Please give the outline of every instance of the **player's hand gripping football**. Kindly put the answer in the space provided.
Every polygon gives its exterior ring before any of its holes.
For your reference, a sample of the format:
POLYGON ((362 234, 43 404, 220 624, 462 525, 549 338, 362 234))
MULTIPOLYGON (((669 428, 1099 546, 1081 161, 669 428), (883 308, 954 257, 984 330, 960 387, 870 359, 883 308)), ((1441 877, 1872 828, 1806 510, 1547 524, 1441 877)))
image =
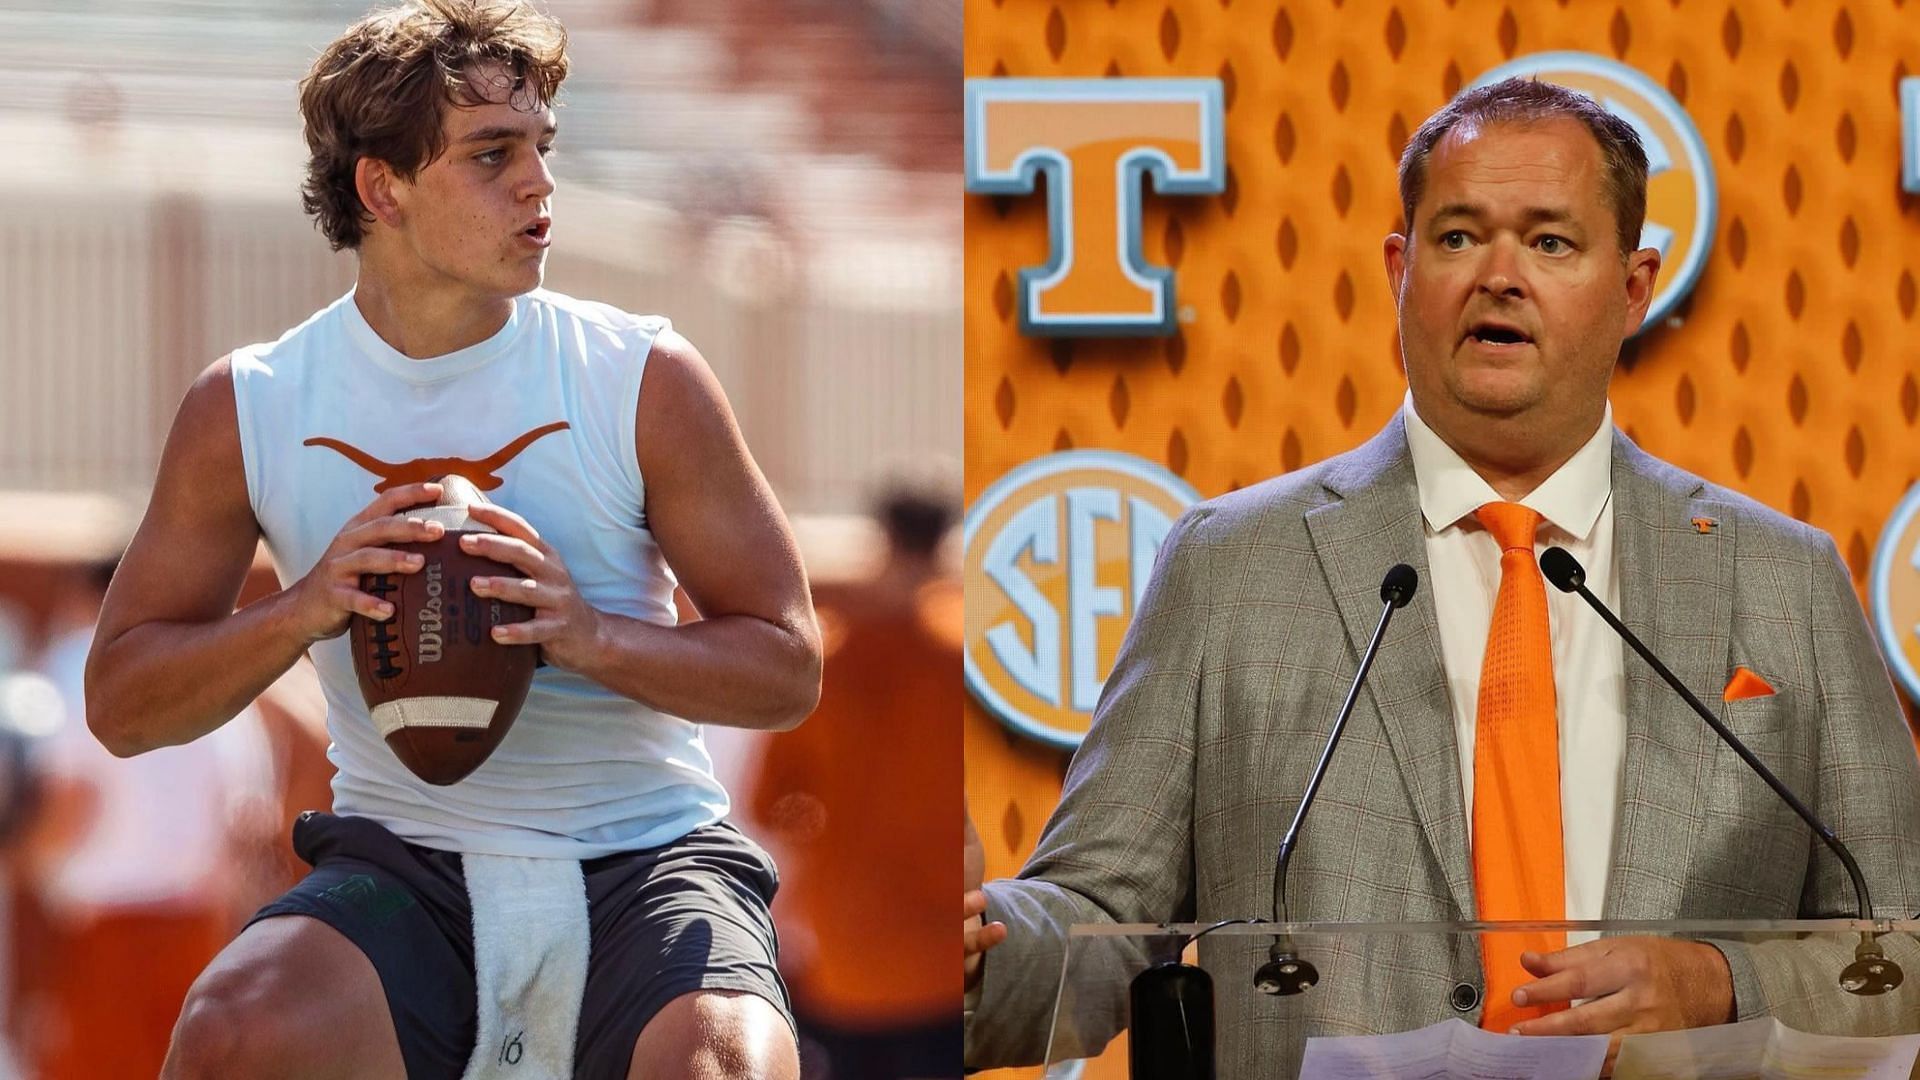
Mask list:
POLYGON ((561 559, 524 518, 496 504, 472 504, 468 509, 472 518, 498 531, 494 534, 475 533, 461 537, 464 550, 514 567, 525 577, 497 576, 472 578, 470 584, 475 595, 522 604, 534 609, 533 619, 494 628, 494 639, 503 644, 538 644, 546 662, 562 669, 577 671, 589 660, 600 631, 600 613, 581 597, 561 559))
POLYGON ((413 573, 421 568, 422 556, 395 550, 384 545, 435 540, 445 532, 441 524, 410 517, 402 512, 414 506, 433 503, 441 496, 441 484, 427 482, 397 486, 384 492, 346 522, 308 574, 290 588, 293 623, 309 643, 337 637, 347 630, 351 614, 357 613, 379 621, 392 616, 392 604, 361 589, 361 574, 413 573))

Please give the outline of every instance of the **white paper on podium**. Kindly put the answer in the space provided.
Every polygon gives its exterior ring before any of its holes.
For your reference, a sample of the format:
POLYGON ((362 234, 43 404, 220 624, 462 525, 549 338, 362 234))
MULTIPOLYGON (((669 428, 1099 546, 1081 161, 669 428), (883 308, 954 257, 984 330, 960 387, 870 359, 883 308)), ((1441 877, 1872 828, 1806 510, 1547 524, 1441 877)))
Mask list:
POLYGON ((1729 1025, 1625 1037, 1615 1064, 1614 1080, 1850 1080, 1908 1080, 1920 1051, 1920 1034, 1871 1038, 1815 1035, 1790 1029, 1775 1019, 1763 1018, 1729 1025))
POLYGON ((1605 1035, 1560 1037, 1514 1036, 1483 1031, 1456 1018, 1411 1031, 1375 1036, 1314 1037, 1307 1039, 1300 1080, 1596 1080, 1603 1066, 1610 1039, 1605 1035))

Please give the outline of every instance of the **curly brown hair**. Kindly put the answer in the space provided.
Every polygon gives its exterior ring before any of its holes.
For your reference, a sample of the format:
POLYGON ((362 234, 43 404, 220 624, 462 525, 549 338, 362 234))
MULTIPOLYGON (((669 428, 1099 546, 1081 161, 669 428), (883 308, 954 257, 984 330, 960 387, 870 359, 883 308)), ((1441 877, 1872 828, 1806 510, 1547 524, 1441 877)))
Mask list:
POLYGON ((552 104, 568 71, 567 37, 560 23, 525 0, 409 0, 403 5, 369 13, 324 50, 300 85, 300 108, 310 155, 302 188, 302 204, 335 250, 358 247, 372 218, 358 196, 354 168, 362 156, 382 160, 409 182, 444 150, 443 121, 447 107, 469 107, 489 99, 475 81, 482 66, 496 63, 511 76, 514 105, 532 110, 552 104))

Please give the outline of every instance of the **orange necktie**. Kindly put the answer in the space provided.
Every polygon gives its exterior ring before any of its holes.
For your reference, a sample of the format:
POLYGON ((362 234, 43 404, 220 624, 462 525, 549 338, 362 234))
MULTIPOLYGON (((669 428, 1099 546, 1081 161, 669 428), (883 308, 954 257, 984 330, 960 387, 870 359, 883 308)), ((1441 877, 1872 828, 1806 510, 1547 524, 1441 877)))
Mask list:
MULTIPOLYGON (((1501 576, 1479 686, 1475 741, 1472 857, 1480 920, 1560 921, 1565 915, 1562 824, 1555 691, 1545 584, 1534 557, 1534 538, 1542 517, 1518 503, 1496 502, 1479 507, 1475 516, 1501 547, 1501 576)), ((1486 988, 1482 1028, 1504 1032, 1519 1022, 1566 1006, 1516 1008, 1511 1001, 1512 990, 1534 979, 1518 962, 1522 950, 1553 951, 1566 947, 1565 933, 1490 934, 1482 938, 1486 988)))

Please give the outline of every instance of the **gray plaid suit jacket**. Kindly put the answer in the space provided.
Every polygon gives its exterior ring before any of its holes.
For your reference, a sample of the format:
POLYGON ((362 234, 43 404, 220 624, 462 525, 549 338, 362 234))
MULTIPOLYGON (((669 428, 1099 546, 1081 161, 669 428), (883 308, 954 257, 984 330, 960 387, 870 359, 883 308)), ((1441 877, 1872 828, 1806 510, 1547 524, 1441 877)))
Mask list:
MULTIPOLYGON (((1378 581, 1398 561, 1428 572, 1413 468, 1400 418, 1351 453, 1191 508, 1169 536, 1057 808, 1020 876, 988 884, 989 916, 1009 925, 1009 939, 989 954, 965 1040, 968 1065, 984 1067, 1041 1060, 1069 924, 1223 920, 1269 913, 1272 861, 1380 611, 1378 581)), ((1612 473, 1622 617, 1703 701, 1717 704, 1735 667, 1749 666, 1778 692, 1720 706, 1723 719, 1855 852, 1882 918, 1920 912, 1920 768, 1886 671, 1832 541, 1823 533, 1655 459, 1616 432, 1612 473)), ((1394 619, 1289 866, 1289 902, 1296 921, 1467 920, 1475 914, 1462 785, 1430 587, 1394 619)), ((1851 917, 1855 903, 1845 871, 1792 812, 1631 652, 1626 658, 1628 731, 1605 916, 1629 919, 1851 917)), ((1222 1077, 1293 1076, 1310 1016, 1317 1034, 1399 1032, 1454 1016, 1477 1023, 1480 1010, 1454 1011, 1456 984, 1483 985, 1475 943, 1404 937, 1365 960, 1341 947, 1317 958, 1322 984, 1283 1005, 1251 988, 1267 939, 1213 937, 1200 942, 1214 977, 1222 1077)), ((1827 940, 1725 945, 1741 1019, 1773 1014, 1798 1027, 1846 1025, 1862 1033, 1920 1030, 1920 947, 1905 937, 1886 944, 1910 980, 1900 993, 1836 1005, 1832 989, 1851 948, 1827 940)), ((1123 1023, 1125 998, 1078 1002, 1075 1022, 1095 1049, 1123 1023)))

